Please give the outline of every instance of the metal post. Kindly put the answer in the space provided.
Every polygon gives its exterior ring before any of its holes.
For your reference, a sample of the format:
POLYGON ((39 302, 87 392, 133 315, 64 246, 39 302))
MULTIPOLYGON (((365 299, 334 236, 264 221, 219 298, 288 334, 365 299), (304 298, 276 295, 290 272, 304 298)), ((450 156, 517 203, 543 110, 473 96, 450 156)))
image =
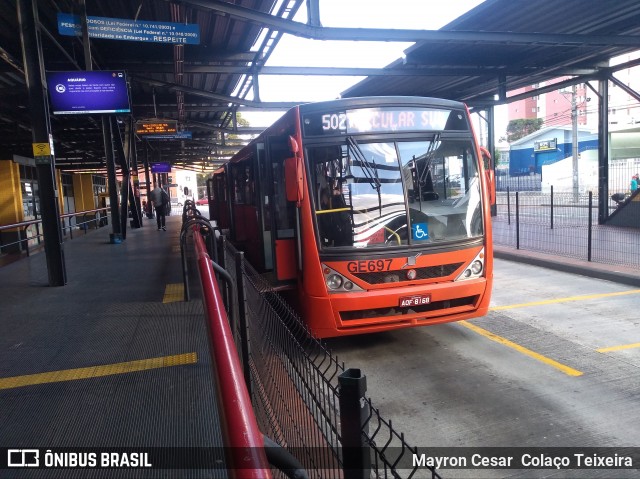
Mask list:
POLYGON ((17 9, 26 85, 29 95, 30 114, 32 122, 32 134, 33 148, 39 187, 39 192, 49 286, 62 286, 66 284, 66 269, 59 213, 58 194, 55 179, 55 159, 49 117, 49 109, 43 83, 44 69, 40 36, 38 29, 39 20, 36 0, 17 0, 17 9))
POLYGON ((109 191, 112 232, 110 235, 110 243, 118 244, 122 242, 120 214, 118 206, 118 197, 116 176, 111 125, 109 117, 102 115, 103 140, 105 149, 105 155, 108 180, 108 187, 109 191))
POLYGON ((609 141, 608 110, 609 105, 608 96, 608 79, 605 77, 599 81, 599 103, 598 107, 599 111, 598 132, 598 169, 599 173, 598 184, 598 223, 603 225, 609 214, 608 202, 609 200, 609 141))
POLYGON ((577 97, 576 86, 575 83, 572 87, 572 111, 571 115, 572 117, 572 148, 573 158, 572 162, 573 168, 573 196, 574 202, 578 202, 579 196, 579 182, 578 159, 578 133, 577 126, 578 122, 577 105, 577 97))
MULTIPOLYGON (((248 324, 246 313, 246 296, 244 278, 244 253, 240 251, 236 255, 235 259, 236 265, 236 274, 237 290, 238 308, 234 310, 237 311, 237 321, 235 321, 235 325, 239 326, 239 330, 241 349, 241 357, 243 368, 245 382, 250 397, 252 397, 252 388, 250 366, 249 362, 250 352, 248 324)), ((232 329, 235 337, 236 331, 232 329)))
POLYGON ((369 479, 371 464, 370 451, 365 435, 368 431, 369 405, 365 398, 366 388, 366 376, 362 375, 360 369, 350 369, 346 370, 338 376, 341 432, 341 441, 343 456, 344 479, 369 479))
POLYGON ((181 259, 183 279, 184 301, 189 303, 190 299, 190 293, 188 265, 187 257, 186 252, 186 240, 187 232, 183 223, 180 235, 180 243, 181 259))
MULTIPOLYGON (((495 173, 496 164, 495 133, 495 106, 490 106, 487 110, 487 130, 488 135, 487 142, 487 148, 492 156, 489 167, 494 173, 493 178, 493 188, 497 190, 497 182, 496 180, 497 176, 495 173)), ((493 217, 497 216, 497 202, 491 206, 491 216, 493 217)))
POLYGON ((510 212, 510 188, 511 187, 507 186, 507 207, 508 221, 508 225, 512 224, 511 223, 510 212))
POLYGON ((308 25, 321 27, 319 8, 319 0, 307 0, 307 8, 308 22, 307 20, 308 25))
POLYGON ((121 181, 121 202, 120 207, 121 229, 122 240, 126 239, 128 215, 129 210, 128 207, 131 187, 130 178, 130 172, 127 152, 124 145, 120 129, 117 119, 111 116, 112 136, 115 142, 115 149, 120 162, 122 180, 121 181))
POLYGON ((592 191, 589 191, 588 219, 588 261, 591 262, 592 260, 592 230, 593 224, 592 218, 593 196, 592 191))
POLYGON ((554 192, 553 185, 551 185, 550 190, 551 195, 550 198, 550 229, 554 229, 554 192))
POLYGON ((219 260, 218 264, 224 269, 226 268, 225 263, 226 238, 223 234, 221 236, 218 242, 219 254, 218 253, 219 260))
POLYGON ((516 192, 516 248, 520 250, 520 244, 519 225, 519 192, 516 192))
POLYGON ((138 173, 138 166, 135 142, 135 126, 133 117, 130 117, 126 125, 126 150, 128 155, 129 163, 131 170, 132 190, 132 194, 130 198, 130 206, 132 213, 132 220, 131 224, 132 228, 140 228, 142 225, 142 219, 139 182, 138 173))

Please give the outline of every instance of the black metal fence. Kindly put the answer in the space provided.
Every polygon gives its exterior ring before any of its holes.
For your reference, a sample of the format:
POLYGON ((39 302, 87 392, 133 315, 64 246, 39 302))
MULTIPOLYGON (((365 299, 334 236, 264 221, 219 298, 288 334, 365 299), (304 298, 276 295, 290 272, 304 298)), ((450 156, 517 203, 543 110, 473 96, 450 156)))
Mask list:
POLYGON ((278 293, 243 259, 243 255, 222 238, 219 249, 214 255, 232 276, 237 287, 237 295, 226 291, 228 304, 231 308, 234 334, 238 351, 240 351, 246 378, 259 426, 264 433, 295 456, 309 472, 309 477, 326 478, 430 477, 439 478, 438 473, 432 468, 414 465, 413 455, 423 453, 408 445, 403 435, 394 429, 391 422, 384 419, 366 395, 366 377, 358 369, 346 369, 323 343, 313 338, 305 325, 278 293))
MULTIPOLYGON (((550 193, 516 191, 498 192, 497 197, 497 215, 493 219, 493 240, 495 244, 607 264, 640 267, 640 216, 637 222, 639 228, 625 228, 598 224, 597 196, 589 193, 576 196, 572 193, 554 193, 552 188, 550 193)), ((611 200, 610 211, 615 210, 615 205, 611 200)))

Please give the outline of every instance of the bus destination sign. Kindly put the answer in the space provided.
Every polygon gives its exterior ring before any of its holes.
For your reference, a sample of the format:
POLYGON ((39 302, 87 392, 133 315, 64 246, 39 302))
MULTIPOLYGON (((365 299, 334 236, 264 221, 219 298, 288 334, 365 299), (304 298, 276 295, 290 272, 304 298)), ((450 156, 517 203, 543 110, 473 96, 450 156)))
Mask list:
POLYGON ((461 111, 431 108, 407 108, 361 108, 363 109, 348 110, 340 112, 316 112, 305 115, 303 121, 304 132, 305 136, 345 135, 359 133, 390 132, 421 131, 468 130, 464 113, 461 111))

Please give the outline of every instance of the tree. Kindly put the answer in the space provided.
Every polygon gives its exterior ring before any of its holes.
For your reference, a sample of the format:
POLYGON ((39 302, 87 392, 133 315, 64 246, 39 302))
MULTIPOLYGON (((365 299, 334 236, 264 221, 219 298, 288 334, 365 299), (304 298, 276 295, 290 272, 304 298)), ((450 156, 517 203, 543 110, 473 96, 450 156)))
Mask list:
POLYGON ((520 139, 540 129, 543 123, 543 119, 539 118, 534 119, 518 119, 509 121, 507 128, 507 141, 511 143, 520 139))

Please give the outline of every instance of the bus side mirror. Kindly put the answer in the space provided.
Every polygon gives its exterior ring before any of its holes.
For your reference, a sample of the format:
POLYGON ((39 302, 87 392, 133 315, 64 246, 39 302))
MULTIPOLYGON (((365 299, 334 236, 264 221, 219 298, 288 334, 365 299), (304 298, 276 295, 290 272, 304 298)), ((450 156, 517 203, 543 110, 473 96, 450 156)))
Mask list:
POLYGON ((286 158, 284 163, 285 175, 285 181, 286 197, 288 201, 295 201, 299 207, 304 197, 302 167, 302 159, 297 156, 286 158))
POLYGON ((493 168, 492 159, 491 155, 487 149, 483 147, 480 147, 481 152, 487 181, 489 196, 489 202, 491 206, 495 206, 496 202, 495 172, 493 168))
POLYGON ((299 147, 297 142, 295 138, 294 137, 290 135, 288 141, 289 139, 289 146, 290 150, 294 156, 298 156, 299 147))

